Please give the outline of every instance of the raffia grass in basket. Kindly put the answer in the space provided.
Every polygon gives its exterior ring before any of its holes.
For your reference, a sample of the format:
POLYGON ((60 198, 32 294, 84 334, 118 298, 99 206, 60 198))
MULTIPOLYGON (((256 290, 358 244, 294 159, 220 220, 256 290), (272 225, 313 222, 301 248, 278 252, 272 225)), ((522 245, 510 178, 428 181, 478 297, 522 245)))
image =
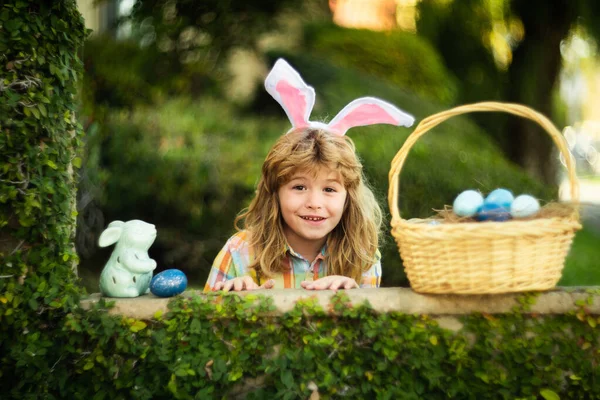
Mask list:
POLYGON ((447 294, 484 294, 547 290, 553 288, 561 277, 564 263, 576 231, 581 228, 577 206, 579 197, 579 189, 573 160, 562 135, 545 116, 525 106, 507 103, 485 102, 457 107, 431 116, 423 120, 410 135, 393 160, 390 169, 388 201, 392 217, 391 223, 392 234, 397 243, 411 287, 415 292, 447 294), (541 213, 535 218, 502 222, 446 221, 438 225, 429 225, 426 220, 413 219, 407 220, 401 218, 398 205, 399 175, 409 151, 418 139, 428 131, 449 118, 466 113, 483 111, 505 112, 535 121, 550 135, 564 157, 569 175, 571 198, 575 206, 554 203, 555 211, 541 213))

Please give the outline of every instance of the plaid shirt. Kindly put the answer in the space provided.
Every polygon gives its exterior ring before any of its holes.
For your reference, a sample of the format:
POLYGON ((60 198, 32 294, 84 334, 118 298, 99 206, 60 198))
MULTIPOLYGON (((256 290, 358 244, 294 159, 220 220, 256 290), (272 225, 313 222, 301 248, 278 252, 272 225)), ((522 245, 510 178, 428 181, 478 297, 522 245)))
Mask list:
MULTIPOLYGON (((250 276, 259 285, 263 284, 266 279, 257 279, 256 270, 248 268, 255 258, 254 250, 249 247, 246 230, 236 234, 230 238, 215 259, 205 286, 204 291, 212 291, 217 282, 223 282, 237 277, 250 276)), ((312 263, 311 263, 288 246, 283 262, 290 267, 283 272, 272 277, 275 282, 274 288, 301 288, 301 281, 312 281, 327 276, 327 266, 326 245, 312 263)), ((380 287, 381 272, 380 254, 377 250, 377 262, 366 272, 362 276, 360 287, 380 287)))

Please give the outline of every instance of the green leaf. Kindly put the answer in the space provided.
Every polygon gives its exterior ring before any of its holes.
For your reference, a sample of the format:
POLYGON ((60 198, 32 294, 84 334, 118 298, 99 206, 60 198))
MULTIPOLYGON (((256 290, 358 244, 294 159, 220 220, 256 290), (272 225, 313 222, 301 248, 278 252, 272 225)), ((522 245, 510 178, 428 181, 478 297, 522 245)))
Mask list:
POLYGON ((82 159, 79 157, 75 157, 72 162, 74 167, 79 168, 81 168, 82 164, 82 159))
POLYGON ((31 112, 35 117, 36 119, 40 119, 40 111, 35 107, 31 107, 29 108, 31 112))
POLYGON ((560 399, 559 395, 552 390, 550 389, 543 389, 540 391, 540 395, 546 400, 560 400, 560 399))
POLYGON ((28 301, 28 303, 32 310, 36 310, 38 309, 39 305, 36 299, 32 298, 28 301))
POLYGON ((147 326, 148 325, 144 322, 139 320, 137 320, 130 326, 130 330, 133 332, 137 332, 142 330, 146 328, 147 326))
POLYGON ((591 316, 587 316, 587 321, 590 327, 595 328, 597 325, 596 319, 595 318, 591 316))
POLYGON ((291 371, 287 370, 281 372, 281 380, 284 385, 288 388, 292 388, 294 383, 293 375, 292 375, 291 371))
POLYGON ((51 160, 49 160, 46 162, 46 166, 47 165, 53 169, 56 170, 58 168, 56 164, 51 160))

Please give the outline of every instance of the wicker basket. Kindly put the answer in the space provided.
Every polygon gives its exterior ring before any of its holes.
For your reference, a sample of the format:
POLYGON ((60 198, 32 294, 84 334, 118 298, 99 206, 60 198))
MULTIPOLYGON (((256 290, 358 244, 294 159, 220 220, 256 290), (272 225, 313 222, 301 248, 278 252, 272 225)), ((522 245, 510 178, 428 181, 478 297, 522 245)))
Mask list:
POLYGON ((423 120, 408 138, 392 162, 389 177, 389 189, 388 200, 392 217, 392 233, 397 243, 413 291, 424 293, 485 294, 545 290, 553 288, 560 278, 566 257, 576 230, 581 228, 577 209, 569 217, 555 218, 537 218, 526 220, 512 220, 504 222, 466 222, 431 225, 424 220, 413 219, 409 221, 401 218, 398 207, 399 175, 410 149, 421 136, 448 118, 466 113, 487 111, 508 113, 536 121, 550 135, 564 157, 569 174, 571 197, 576 204, 579 198, 578 187, 573 160, 561 134, 548 119, 539 113, 521 105, 504 103, 486 102, 457 107, 431 116, 423 120))

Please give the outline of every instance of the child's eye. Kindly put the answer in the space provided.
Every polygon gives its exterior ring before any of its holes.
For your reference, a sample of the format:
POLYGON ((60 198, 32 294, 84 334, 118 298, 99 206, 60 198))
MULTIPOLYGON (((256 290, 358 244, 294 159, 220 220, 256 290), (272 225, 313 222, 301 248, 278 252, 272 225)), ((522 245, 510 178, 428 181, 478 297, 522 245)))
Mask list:
POLYGON ((329 187, 324 189, 326 191, 324 192, 330 193, 334 193, 338 191, 334 188, 329 187))
POLYGON ((303 185, 295 185, 291 188, 294 190, 305 190, 305 186, 303 185))

